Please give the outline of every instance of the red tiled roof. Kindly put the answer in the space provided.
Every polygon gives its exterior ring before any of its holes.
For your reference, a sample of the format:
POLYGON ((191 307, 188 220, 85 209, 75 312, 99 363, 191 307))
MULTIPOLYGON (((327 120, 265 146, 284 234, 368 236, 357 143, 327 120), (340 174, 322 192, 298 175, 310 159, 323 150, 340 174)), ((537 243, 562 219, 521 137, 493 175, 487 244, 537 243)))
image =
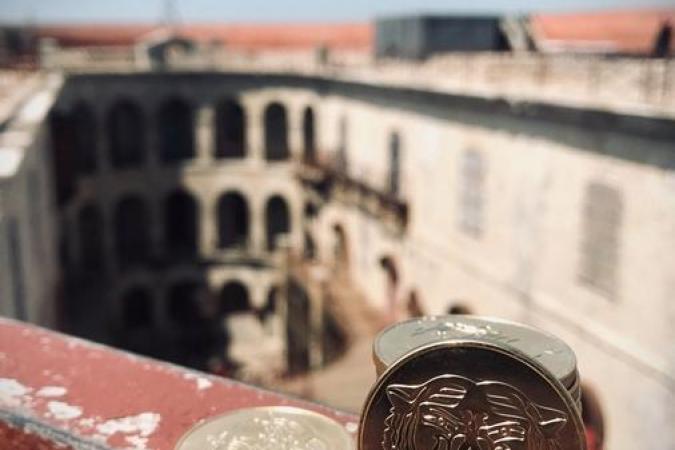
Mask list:
MULTIPOLYGON (((662 10, 633 10, 575 14, 567 14, 549 15, 545 14, 533 15, 530 21, 533 36, 542 51, 565 51, 574 50, 584 52, 595 52, 629 54, 648 54, 653 51, 657 37, 664 24, 668 23, 675 28, 675 9, 666 9, 662 10)), ((671 44, 671 52, 675 54, 675 33, 673 33, 671 44)))
POLYGON ((53 26, 42 26, 36 29, 36 33, 39 38, 54 38, 60 45, 68 47, 73 46, 124 46, 131 45, 142 36, 150 32, 156 28, 155 26, 145 25, 112 25, 101 24, 97 25, 75 25, 53 26))
MULTIPOLYGON (((186 25, 178 28, 178 33, 182 36, 201 42, 219 41, 225 45, 236 49, 259 50, 278 48, 308 49, 324 44, 332 48, 364 50, 371 49, 373 38, 373 27, 366 23, 347 23, 345 24, 290 24, 250 25, 246 24, 234 25, 204 24, 186 25)), ((40 27, 37 31, 39 37, 51 37, 64 46, 122 46, 133 45, 136 41, 161 27, 148 25, 67 25, 40 27)))

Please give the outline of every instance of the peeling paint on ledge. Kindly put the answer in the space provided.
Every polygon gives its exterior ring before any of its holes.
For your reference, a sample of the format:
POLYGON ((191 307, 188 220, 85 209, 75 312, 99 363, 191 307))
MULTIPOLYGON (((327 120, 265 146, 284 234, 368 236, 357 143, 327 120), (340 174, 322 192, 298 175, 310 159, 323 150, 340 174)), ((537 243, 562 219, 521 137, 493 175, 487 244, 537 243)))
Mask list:
POLYGON ((0 318, 0 395, 0 426, 10 424, 14 429, 67 446, 67 450, 172 450, 181 436, 195 424, 212 416, 242 408, 271 405, 286 405, 306 408, 326 415, 343 424, 348 431, 354 434, 359 420, 355 416, 227 379, 216 377, 120 351, 11 320, 0 318))

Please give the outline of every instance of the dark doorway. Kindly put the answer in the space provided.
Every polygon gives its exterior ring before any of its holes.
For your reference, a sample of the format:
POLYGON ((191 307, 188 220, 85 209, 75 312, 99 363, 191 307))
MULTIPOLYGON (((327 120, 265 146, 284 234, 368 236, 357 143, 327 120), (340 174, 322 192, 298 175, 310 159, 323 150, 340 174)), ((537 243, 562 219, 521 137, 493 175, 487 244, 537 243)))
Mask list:
POLYGON ((219 200, 217 209, 219 245, 220 248, 243 248, 247 247, 249 223, 249 214, 246 201, 241 194, 234 192, 229 192, 221 196, 219 200))
POLYGON ((303 117, 303 158, 306 163, 314 163, 316 160, 316 145, 315 116, 314 111, 311 107, 307 107, 304 112, 303 117))
POLYGON ((138 105, 128 100, 121 100, 112 106, 109 112, 107 120, 107 129, 110 148, 110 160, 113 167, 119 169, 138 167, 145 162, 144 144, 146 127, 143 115, 138 105))
POLYGON ((244 285, 237 281, 231 281, 224 286, 221 292, 219 310, 221 316, 226 316, 234 313, 251 312, 251 307, 249 299, 248 291, 244 285))
POLYGON ((216 111, 216 135, 215 158, 241 158, 245 157, 246 140, 246 121, 244 111, 240 104, 233 100, 225 100, 218 104, 216 111))
POLYGON ((164 220, 166 247, 167 251, 171 256, 178 257, 189 257, 197 254, 198 244, 198 209, 196 201, 193 196, 182 190, 177 190, 168 196, 164 203, 164 220))
POLYGON ((194 133, 193 112, 191 107, 185 100, 174 98, 163 103, 159 111, 159 141, 160 161, 166 164, 170 164, 192 159, 195 155, 194 144, 194 133))
POLYGON ((267 248, 270 252, 276 250, 278 246, 278 238, 282 235, 286 234, 290 232, 290 218, 287 203, 279 196, 273 196, 267 203, 265 212, 266 224, 266 234, 267 248))
POLYGON ((288 130, 286 109, 280 103, 272 103, 266 109, 264 115, 265 145, 265 158, 269 161, 279 161, 288 159, 289 155, 288 140, 288 130))
POLYGON ((310 338, 311 334, 310 311, 310 302, 307 294, 303 287, 294 280, 289 283, 288 290, 288 296, 286 328, 287 342, 287 359, 288 373, 292 375, 304 373, 308 371, 310 367, 310 338))

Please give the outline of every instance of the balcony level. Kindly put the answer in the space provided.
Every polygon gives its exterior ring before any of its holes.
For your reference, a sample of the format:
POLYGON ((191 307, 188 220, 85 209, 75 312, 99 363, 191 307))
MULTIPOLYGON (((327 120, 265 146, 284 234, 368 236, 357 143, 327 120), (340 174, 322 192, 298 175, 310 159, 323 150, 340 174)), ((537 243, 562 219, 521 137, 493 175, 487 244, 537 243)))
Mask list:
POLYGON ((385 228, 396 234, 403 234, 408 226, 409 218, 409 203, 406 199, 383 188, 374 185, 368 181, 351 174, 337 162, 329 158, 318 158, 312 159, 304 158, 298 165, 297 175, 303 186, 318 195, 323 202, 334 200, 346 205, 356 208, 365 214, 378 219, 385 228))

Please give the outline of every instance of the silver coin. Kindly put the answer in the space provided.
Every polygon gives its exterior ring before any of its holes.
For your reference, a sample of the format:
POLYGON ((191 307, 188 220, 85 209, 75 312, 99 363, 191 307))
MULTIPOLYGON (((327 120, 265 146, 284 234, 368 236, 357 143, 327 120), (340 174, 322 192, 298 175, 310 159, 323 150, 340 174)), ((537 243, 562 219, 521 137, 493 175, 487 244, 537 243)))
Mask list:
POLYGON ((586 450, 585 436, 579 411, 573 399, 557 379, 539 363, 511 347, 492 343, 454 339, 450 341, 432 343, 408 353, 391 365, 378 380, 368 395, 361 417, 358 444, 358 450, 586 450))
POLYGON ((353 439, 342 425, 327 417, 311 411, 292 407, 273 406, 243 409, 209 419, 195 426, 183 436, 177 444, 174 450, 354 450, 353 439))
POLYGON ((446 316, 431 316, 409 320, 392 325, 378 334, 373 345, 373 356, 378 376, 395 361, 410 351, 435 342, 457 339, 474 339, 479 341, 509 346, 521 352, 540 363, 547 369, 565 386, 572 386, 577 378, 577 362, 573 350, 562 340, 542 330, 505 320, 474 316, 448 315, 446 316))

